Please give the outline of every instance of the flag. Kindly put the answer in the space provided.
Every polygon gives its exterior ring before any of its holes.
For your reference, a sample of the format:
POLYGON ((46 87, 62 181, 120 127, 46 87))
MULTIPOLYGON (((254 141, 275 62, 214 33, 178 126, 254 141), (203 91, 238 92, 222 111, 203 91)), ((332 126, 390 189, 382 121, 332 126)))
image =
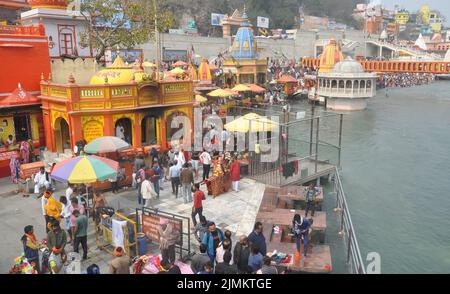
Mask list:
POLYGON ((191 56, 190 57, 191 61, 195 59, 195 51, 193 45, 190 46, 192 46, 191 49, 191 56))

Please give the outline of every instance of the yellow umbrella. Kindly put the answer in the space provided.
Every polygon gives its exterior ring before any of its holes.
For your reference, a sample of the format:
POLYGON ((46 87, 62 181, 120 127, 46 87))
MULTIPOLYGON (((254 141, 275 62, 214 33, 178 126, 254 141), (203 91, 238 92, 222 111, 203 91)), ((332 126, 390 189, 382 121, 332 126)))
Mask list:
POLYGON ((222 89, 218 89, 208 93, 207 95, 213 97, 228 97, 234 95, 230 92, 222 89))
POLYGON ((195 97, 195 101, 199 103, 204 103, 208 101, 208 99, 200 95, 196 95, 195 97))
POLYGON ((157 67, 156 64, 152 63, 147 61, 148 62, 145 62, 141 65, 144 67, 149 67, 153 68, 157 67))
POLYGON ((234 121, 229 123, 224 126, 228 131, 233 132, 247 133, 248 132, 266 132, 273 131, 277 126, 278 128, 278 123, 277 123, 266 118, 262 117, 254 113, 250 113, 234 121))
POLYGON ((170 71, 170 73, 177 75, 183 74, 185 71, 182 69, 178 67, 170 71))
POLYGON ((241 84, 238 84, 240 85, 236 85, 233 89, 232 87, 232 91, 239 92, 246 92, 251 91, 251 88, 245 85, 241 84))

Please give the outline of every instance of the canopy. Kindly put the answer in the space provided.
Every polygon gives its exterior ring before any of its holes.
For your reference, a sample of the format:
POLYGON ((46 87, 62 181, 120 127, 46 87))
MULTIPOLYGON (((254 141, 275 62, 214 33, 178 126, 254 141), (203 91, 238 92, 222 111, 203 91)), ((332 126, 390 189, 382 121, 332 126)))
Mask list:
POLYGON ((149 67, 153 68, 157 67, 156 64, 146 61, 147 62, 142 63, 142 66, 145 67, 149 67))
POLYGON ((231 132, 236 132, 245 133, 250 132, 267 132, 272 131, 277 128, 279 124, 275 122, 261 116, 255 113, 249 113, 237 119, 232 122, 225 125, 225 129, 231 132))
POLYGON ((232 87, 232 91, 239 92, 244 92, 251 91, 251 88, 247 86, 242 84, 240 84, 236 85, 233 89, 232 87))
POLYGON ((298 81, 293 77, 289 75, 286 74, 282 76, 278 81, 279 84, 292 83, 297 83, 298 81))
POLYGON ((169 72, 176 75, 179 75, 185 73, 185 71, 179 67, 177 67, 173 69, 169 72))
POLYGON ((181 61, 178 61, 176 62, 171 66, 176 67, 182 67, 187 66, 189 65, 185 62, 181 61))
POLYGON ((267 90, 266 89, 255 84, 249 84, 251 85, 247 85, 251 90, 251 92, 256 93, 263 93, 267 90))
POLYGON ((123 140, 117 137, 109 136, 104 136, 106 137, 101 137, 93 140, 88 144, 84 147, 84 151, 89 154, 106 153, 119 151, 127 148, 131 146, 129 144, 123 140))
POLYGON ((233 95, 233 93, 229 91, 222 89, 218 89, 208 93, 207 95, 213 97, 228 97, 233 95))
POLYGON ((57 181, 66 182, 74 184, 80 184, 93 183, 99 181, 103 181, 112 178, 116 176, 119 168, 119 163, 115 161, 106 158, 90 155, 92 156, 80 156, 63 161, 55 166, 50 176, 57 181))
POLYGON ((208 99, 200 95, 196 95, 195 97, 195 101, 199 103, 203 103, 208 101, 208 99))

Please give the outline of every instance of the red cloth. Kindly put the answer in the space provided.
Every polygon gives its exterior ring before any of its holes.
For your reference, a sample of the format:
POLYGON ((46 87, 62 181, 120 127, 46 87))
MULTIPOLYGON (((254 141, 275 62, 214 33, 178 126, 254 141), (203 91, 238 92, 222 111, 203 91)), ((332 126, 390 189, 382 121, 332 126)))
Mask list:
POLYGON ((231 169, 230 168, 231 177, 232 181, 239 181, 240 179, 240 162, 237 160, 236 160, 232 162, 231 169))
POLYGON ((202 191, 199 190, 194 193, 194 208, 196 208, 197 209, 202 207, 202 200, 204 200, 206 199, 205 195, 203 191, 202 191))
POLYGON ((189 152, 185 151, 183 151, 184 157, 186 162, 188 162, 190 159, 189 152))

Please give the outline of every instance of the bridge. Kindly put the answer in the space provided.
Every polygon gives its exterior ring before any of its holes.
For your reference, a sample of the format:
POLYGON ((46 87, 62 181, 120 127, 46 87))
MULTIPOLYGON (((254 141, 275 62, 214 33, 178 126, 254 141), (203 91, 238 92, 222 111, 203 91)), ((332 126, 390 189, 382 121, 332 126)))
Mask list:
MULTIPOLYGON (((367 72, 386 73, 401 73, 405 72, 418 73, 441 74, 450 74, 450 61, 401 61, 395 60, 383 61, 363 60, 359 61, 367 72)), ((311 68, 315 67, 316 68, 320 67, 320 58, 302 58, 302 65, 311 68)))

